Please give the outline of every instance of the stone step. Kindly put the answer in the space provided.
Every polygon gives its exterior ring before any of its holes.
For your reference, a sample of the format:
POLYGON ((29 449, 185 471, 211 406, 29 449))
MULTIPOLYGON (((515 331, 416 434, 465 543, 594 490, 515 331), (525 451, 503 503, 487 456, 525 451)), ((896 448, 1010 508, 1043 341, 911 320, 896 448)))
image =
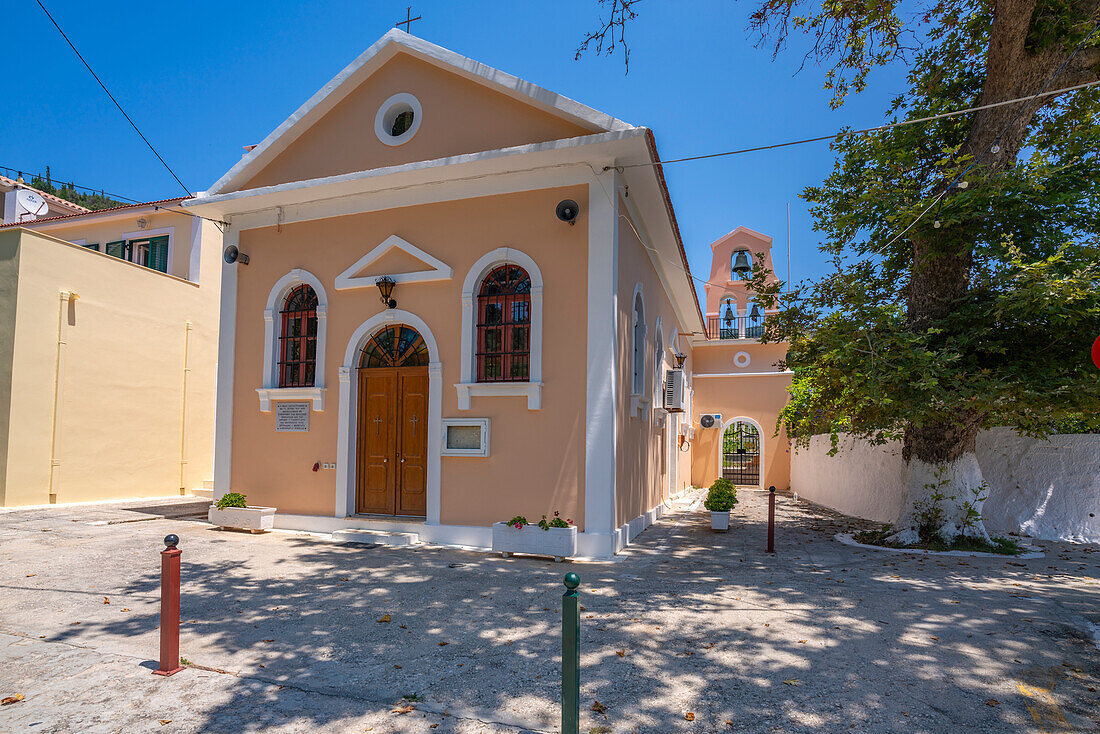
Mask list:
POLYGON ((344 529, 335 531, 332 535, 333 539, 339 542, 352 543, 375 543, 392 546, 409 546, 419 543, 418 533, 397 532, 361 529, 344 529))
POLYGON ((205 489, 192 489, 189 493, 191 496, 213 500, 213 489, 205 489))

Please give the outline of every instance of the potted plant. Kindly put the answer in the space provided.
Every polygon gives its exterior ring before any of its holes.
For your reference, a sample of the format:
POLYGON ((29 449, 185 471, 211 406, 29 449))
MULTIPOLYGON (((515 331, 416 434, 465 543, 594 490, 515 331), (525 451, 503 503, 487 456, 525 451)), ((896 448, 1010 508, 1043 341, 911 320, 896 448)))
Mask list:
POLYGON ((711 485, 703 505, 711 514, 712 529, 718 531, 726 531, 729 527, 730 510, 737 504, 735 485, 730 479, 719 478, 711 485))
POLYGON ((577 530, 571 519, 562 519, 559 512, 555 511, 553 518, 548 520, 545 514, 538 523, 530 524, 524 516, 513 517, 510 521, 494 523, 492 527, 492 551, 501 553, 506 559, 513 553, 526 553, 536 555, 552 556, 558 563, 564 558, 576 555, 577 530))
POLYGON ((248 530, 253 533, 259 533, 273 528, 276 508, 272 507, 251 506, 247 504, 245 495, 237 492, 229 492, 220 497, 209 509, 208 516, 209 522, 224 529, 235 529, 248 530))

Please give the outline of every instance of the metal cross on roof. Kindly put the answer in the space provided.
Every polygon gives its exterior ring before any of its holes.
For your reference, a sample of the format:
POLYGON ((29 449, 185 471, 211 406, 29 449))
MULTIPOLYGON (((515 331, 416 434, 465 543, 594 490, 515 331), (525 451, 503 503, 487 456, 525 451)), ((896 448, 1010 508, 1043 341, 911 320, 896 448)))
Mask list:
POLYGON ((420 20, 423 16, 411 17, 411 7, 407 7, 407 15, 405 21, 400 21, 395 24, 395 27, 405 26, 405 32, 410 32, 411 24, 413 21, 420 20))

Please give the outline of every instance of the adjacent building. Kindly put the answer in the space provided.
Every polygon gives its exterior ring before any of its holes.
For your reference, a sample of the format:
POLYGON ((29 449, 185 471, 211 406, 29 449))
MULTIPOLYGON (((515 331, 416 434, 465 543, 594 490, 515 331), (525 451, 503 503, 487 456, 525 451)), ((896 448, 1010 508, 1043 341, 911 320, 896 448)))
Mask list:
MULTIPOLYGON (((0 227, 0 507, 180 495, 211 481, 222 235, 217 226, 181 210, 179 198, 97 211, 49 211, 50 216, 23 217, 0 227)), ((12 188, 4 196, 13 198, 21 188, 12 188)))

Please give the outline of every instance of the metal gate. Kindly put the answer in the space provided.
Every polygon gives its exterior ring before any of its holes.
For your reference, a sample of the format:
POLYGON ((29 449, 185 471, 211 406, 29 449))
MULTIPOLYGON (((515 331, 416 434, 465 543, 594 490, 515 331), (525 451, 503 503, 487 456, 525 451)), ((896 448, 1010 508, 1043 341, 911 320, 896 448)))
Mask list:
POLYGON ((758 429, 752 424, 745 422, 738 422, 727 427, 723 435, 722 457, 722 476, 738 485, 760 485, 760 437, 758 429))

